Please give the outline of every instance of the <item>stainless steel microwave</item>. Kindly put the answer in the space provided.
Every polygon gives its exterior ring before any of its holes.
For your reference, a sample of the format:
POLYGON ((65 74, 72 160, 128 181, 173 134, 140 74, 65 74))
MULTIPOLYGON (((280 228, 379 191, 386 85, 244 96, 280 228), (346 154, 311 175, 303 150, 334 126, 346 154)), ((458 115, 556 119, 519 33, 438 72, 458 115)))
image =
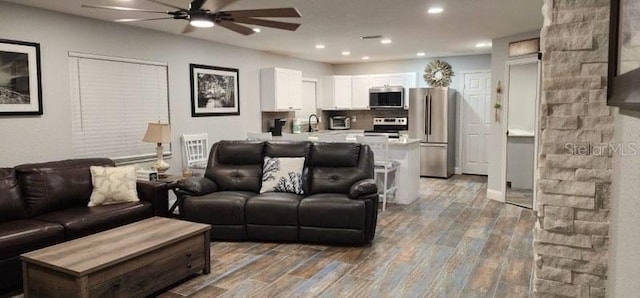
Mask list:
POLYGON ((369 101, 371 109, 405 109, 404 91, 404 87, 400 86, 386 86, 384 87, 377 87, 369 89, 369 101))

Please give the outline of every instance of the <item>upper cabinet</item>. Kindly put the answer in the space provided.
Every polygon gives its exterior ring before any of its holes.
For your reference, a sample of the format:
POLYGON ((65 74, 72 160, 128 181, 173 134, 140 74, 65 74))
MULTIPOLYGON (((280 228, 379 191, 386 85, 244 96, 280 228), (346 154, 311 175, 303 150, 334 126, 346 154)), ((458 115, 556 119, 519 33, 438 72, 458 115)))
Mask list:
POLYGON ((392 86, 403 86, 406 88, 415 88, 416 86, 416 73, 407 73, 403 74, 394 74, 389 76, 389 85, 392 86))
POLYGON ((402 86, 406 88, 416 88, 416 73, 395 73, 393 74, 382 74, 370 75, 370 81, 371 87, 397 86, 402 86))
POLYGON ((370 75, 371 79, 370 78, 371 87, 383 87, 389 85, 389 75, 383 74, 379 74, 381 75, 370 75))
MULTIPOLYGON (((395 86, 403 86, 405 89, 405 97, 408 96, 408 88, 416 88, 416 72, 412 73, 374 74, 373 75, 337 76, 328 77, 325 82, 325 100, 322 109, 327 110, 345 110, 352 109, 356 110, 369 109, 369 89, 374 87, 395 86)), ((405 100, 405 109, 408 109, 408 101, 405 100)))
POLYGON ((297 70, 284 69, 280 68, 267 68, 261 70, 260 79, 261 105, 262 111, 285 111, 298 110, 302 109, 302 72, 297 70))
POLYGON ((352 76, 352 109, 369 109, 369 90, 372 86, 371 80, 371 76, 367 75, 361 75, 357 76, 352 76))
POLYGON ((339 110, 352 109, 352 76, 331 76, 326 79, 325 86, 325 93, 327 96, 324 102, 323 109, 328 110, 335 109, 339 110))

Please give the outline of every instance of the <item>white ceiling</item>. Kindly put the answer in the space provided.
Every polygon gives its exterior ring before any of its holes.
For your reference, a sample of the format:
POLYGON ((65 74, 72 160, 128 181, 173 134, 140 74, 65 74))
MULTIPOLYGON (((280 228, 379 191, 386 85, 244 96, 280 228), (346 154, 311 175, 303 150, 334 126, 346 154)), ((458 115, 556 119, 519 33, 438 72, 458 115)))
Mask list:
MULTIPOLYGON (((284 21, 301 22, 300 28, 295 32, 263 28, 261 33, 248 36, 243 36, 220 27, 201 29, 188 36, 307 59, 335 64, 361 62, 361 56, 371 56, 370 61, 378 61, 415 58, 417 52, 425 52, 427 57, 434 57, 490 53, 490 48, 475 48, 476 43, 489 42, 494 38, 539 29, 543 21, 541 13, 542 0, 239 0, 223 10, 232 10, 289 7, 296 7, 302 15, 302 19, 275 19, 284 21), (368 41, 358 38, 364 35, 383 35, 393 40, 393 44, 383 45, 378 40, 368 41), (427 14, 426 9, 433 6, 443 7, 445 12, 435 15, 427 14), (319 43, 326 45, 325 49, 319 50, 314 47, 319 43), (352 55, 345 57, 340 54, 347 49, 352 55)), ((144 0, 4 0, 12 2, 103 20, 156 17, 153 13, 125 12, 83 8, 80 4, 114 5, 149 9, 168 10, 164 7, 144 0)), ((187 24, 184 20, 161 20, 136 23, 130 25, 179 34, 187 24)), ((188 7, 189 0, 164 0, 168 3, 188 7)))

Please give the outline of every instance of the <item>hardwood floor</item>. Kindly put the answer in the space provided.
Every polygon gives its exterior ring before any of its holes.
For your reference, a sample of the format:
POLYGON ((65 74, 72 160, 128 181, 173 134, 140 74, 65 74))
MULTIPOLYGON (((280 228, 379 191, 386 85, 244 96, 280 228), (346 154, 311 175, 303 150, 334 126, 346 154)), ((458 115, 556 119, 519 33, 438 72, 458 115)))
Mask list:
POLYGON ((409 206, 391 205, 386 211, 379 214, 376 236, 372 245, 367 247, 339 247, 319 245, 214 242, 211 246, 211 273, 193 278, 161 295, 161 297, 223 297, 242 296, 269 297, 275 296, 366 297, 528 297, 530 292, 531 269, 533 264, 532 233, 535 217, 530 210, 486 199, 486 178, 477 176, 455 176, 447 180, 425 179, 421 180, 420 199, 409 206))

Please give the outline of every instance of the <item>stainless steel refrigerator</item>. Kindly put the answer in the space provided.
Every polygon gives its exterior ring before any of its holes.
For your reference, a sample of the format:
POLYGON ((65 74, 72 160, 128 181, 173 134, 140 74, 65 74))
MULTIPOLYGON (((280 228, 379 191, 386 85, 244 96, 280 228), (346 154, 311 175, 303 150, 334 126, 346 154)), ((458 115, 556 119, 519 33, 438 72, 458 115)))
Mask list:
POLYGON ((455 146, 456 108, 455 91, 446 87, 444 88, 411 88, 409 91, 409 134, 411 138, 421 139, 420 148, 421 159, 420 170, 420 176, 436 177, 447 178, 454 174, 455 162, 455 146))

